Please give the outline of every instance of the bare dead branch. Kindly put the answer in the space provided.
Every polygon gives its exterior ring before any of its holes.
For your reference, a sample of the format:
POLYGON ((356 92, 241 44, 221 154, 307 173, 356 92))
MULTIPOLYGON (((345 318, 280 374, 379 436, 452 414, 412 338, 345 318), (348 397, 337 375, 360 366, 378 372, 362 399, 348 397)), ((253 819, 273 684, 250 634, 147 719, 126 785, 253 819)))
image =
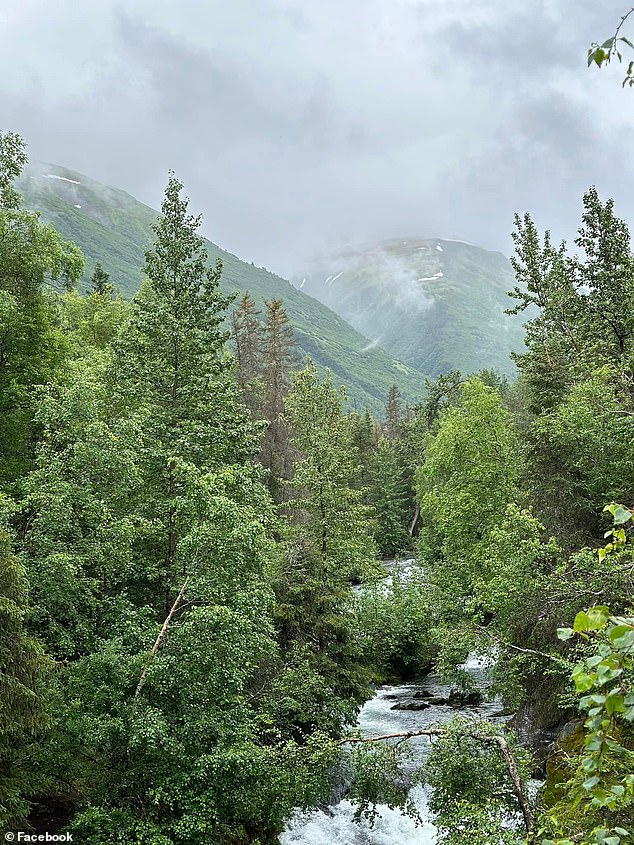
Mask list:
POLYGON ((189 580, 189 576, 187 576, 163 624, 148 658, 141 673, 134 695, 134 700, 138 699, 140 693, 145 682, 149 666, 158 649, 161 642, 166 632, 170 622, 181 600, 189 580))

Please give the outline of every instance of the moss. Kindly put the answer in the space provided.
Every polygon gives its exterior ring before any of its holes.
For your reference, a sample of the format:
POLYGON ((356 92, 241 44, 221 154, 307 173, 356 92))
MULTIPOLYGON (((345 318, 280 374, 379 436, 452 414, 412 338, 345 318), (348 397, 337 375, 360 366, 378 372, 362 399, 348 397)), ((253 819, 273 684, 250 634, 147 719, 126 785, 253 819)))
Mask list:
POLYGON ((582 722, 579 721, 571 732, 558 741, 556 750, 549 757, 546 764, 546 780, 544 789, 542 793, 542 801, 545 808, 551 808, 560 801, 563 796, 562 786, 573 776, 578 756, 583 751, 585 735, 582 722))

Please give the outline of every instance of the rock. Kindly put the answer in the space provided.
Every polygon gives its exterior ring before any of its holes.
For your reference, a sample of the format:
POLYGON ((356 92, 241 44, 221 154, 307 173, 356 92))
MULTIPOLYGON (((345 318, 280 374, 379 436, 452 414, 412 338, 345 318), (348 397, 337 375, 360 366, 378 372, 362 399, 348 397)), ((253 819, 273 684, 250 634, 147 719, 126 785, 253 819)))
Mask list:
POLYGON ((439 696, 425 689, 417 691, 414 695, 413 698, 417 700, 422 700, 433 706, 440 706, 447 705, 448 701, 445 697, 439 696))
POLYGON ((410 701, 400 702, 396 704, 391 707, 392 710, 397 710, 420 711, 428 709, 431 706, 428 702, 420 700, 416 701, 412 700, 410 701))
POLYGON ((491 718, 496 719, 508 719, 514 717, 516 714, 516 709, 502 709, 492 714, 491 718))
POLYGON ((420 699, 427 700, 432 697, 433 697, 433 693, 429 691, 424 689, 420 689, 415 692, 413 696, 414 699, 420 699))
POLYGON ((452 690, 449 695, 447 702, 451 707, 472 706, 479 705, 482 701, 483 696, 480 692, 476 690, 466 693, 461 692, 456 690, 452 690))

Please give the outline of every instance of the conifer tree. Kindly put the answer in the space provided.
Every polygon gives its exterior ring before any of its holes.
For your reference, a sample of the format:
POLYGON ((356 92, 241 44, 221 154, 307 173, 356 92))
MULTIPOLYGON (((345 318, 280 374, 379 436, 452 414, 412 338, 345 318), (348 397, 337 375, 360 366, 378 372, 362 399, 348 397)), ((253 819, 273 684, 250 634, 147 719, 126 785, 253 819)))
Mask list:
POLYGON ((236 359, 236 376, 241 389, 244 401, 254 417, 258 417, 261 412, 262 398, 261 378, 263 362, 263 331, 260 319, 261 313, 257 308, 256 304, 247 290, 242 296, 237 307, 232 311, 232 330, 236 359))
POLYGON ((188 465, 204 472, 248 460, 255 450, 255 437, 245 408, 240 403, 232 372, 233 362, 225 347, 229 334, 222 325, 229 300, 220 293, 219 284, 222 266, 218 260, 214 269, 207 266, 207 255, 202 238, 196 233, 201 220, 188 213, 188 201, 180 196, 182 184, 171 174, 162 206, 162 216, 154 227, 156 242, 146 253, 145 272, 147 279, 135 300, 129 326, 116 348, 114 372, 122 402, 143 411, 147 449, 145 453, 146 517, 158 521, 162 527, 161 549, 147 549, 148 555, 162 558, 161 573, 167 613, 182 569, 177 563, 178 527, 177 511, 188 465))
POLYGON ((103 296, 112 297, 114 291, 114 287, 110 281, 110 276, 103 268, 99 262, 97 262, 92 276, 89 291, 89 293, 94 293, 103 296))
POLYGON ((385 435, 388 439, 393 440, 398 438, 401 432, 402 412, 401 394, 397 385, 392 385, 389 389, 385 407, 385 435))
POLYGON ((352 418, 342 412, 344 393, 333 386, 330 371, 321 380, 314 364, 310 361, 304 369, 293 374, 293 388, 285 400, 293 435, 293 443, 299 454, 292 483, 298 497, 290 502, 295 517, 286 567, 280 574, 277 588, 280 637, 283 649, 291 655, 304 654, 311 669, 319 673, 335 698, 358 702, 365 692, 363 669, 346 610, 349 599, 351 580, 364 577, 373 569, 376 552, 372 538, 369 509, 362 503, 365 491, 358 487, 358 454, 352 442, 352 418))
POLYGON ((291 476, 293 459, 288 423, 285 414, 285 399, 291 386, 291 373, 298 363, 297 346, 291 325, 281 300, 265 301, 266 312, 263 330, 263 369, 262 374, 264 386, 263 409, 263 417, 268 423, 262 442, 260 453, 261 464, 269 471, 268 483, 271 494, 275 502, 281 502, 286 496, 285 483, 291 476))
POLYGON ((370 458, 368 473, 368 501, 374 510, 375 539, 382 556, 391 558, 403 551, 407 544, 408 538, 407 525, 408 521, 407 492, 399 459, 399 442, 381 438, 370 458))
POLYGON ((351 414, 352 436, 353 445, 357 449, 360 466, 359 480, 360 486, 367 487, 369 482, 369 464, 377 443, 377 430, 379 426, 373 418, 367 407, 362 415, 356 412, 351 414))
POLYGON ((300 530, 320 558, 324 571, 341 580, 367 570, 374 556, 374 549, 367 523, 368 512, 361 502, 361 493, 355 486, 359 465, 352 441, 351 418, 343 413, 344 391, 334 388, 329 370, 321 381, 314 363, 310 362, 307 367, 293 376, 293 391, 288 395, 286 403, 293 432, 293 442, 302 457, 296 463, 293 485, 301 494, 293 503, 293 508, 303 511, 308 519, 300 530))

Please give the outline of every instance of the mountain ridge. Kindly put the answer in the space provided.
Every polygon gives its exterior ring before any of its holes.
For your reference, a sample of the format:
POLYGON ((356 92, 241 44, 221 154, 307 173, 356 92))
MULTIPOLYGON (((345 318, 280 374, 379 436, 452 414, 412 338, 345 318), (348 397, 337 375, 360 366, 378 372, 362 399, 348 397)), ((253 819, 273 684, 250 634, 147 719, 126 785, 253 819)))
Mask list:
MULTIPOLYGON (((259 305, 266 299, 278 298, 283 300, 302 352, 311 356, 320 367, 331 369, 337 381, 346 385, 351 403, 361 409, 366 406, 375 412, 382 410, 389 387, 396 382, 408 402, 418 401, 424 391, 424 375, 393 357, 349 325, 343 318, 314 298, 298 290, 288 281, 266 269, 246 262, 205 238, 211 263, 219 257, 223 260, 222 288, 225 293, 249 291, 259 305)), ((125 296, 132 296, 141 282, 144 250, 152 241, 151 227, 159 213, 123 190, 106 186, 72 169, 53 164, 37 162, 30 165, 18 182, 27 208, 39 211, 44 221, 54 226, 64 237, 77 243, 86 256, 85 285, 88 281, 96 263, 100 262, 125 296)))
POLYGON ((502 252, 488 250, 460 239, 408 237, 366 242, 355 246, 349 244, 331 253, 318 256, 292 281, 299 288, 315 297, 342 316, 356 329, 405 363, 432 377, 451 369, 469 372, 489 368, 509 376, 514 376, 514 365, 509 354, 523 350, 523 318, 504 314, 511 303, 507 295, 516 283, 510 261, 502 252))

